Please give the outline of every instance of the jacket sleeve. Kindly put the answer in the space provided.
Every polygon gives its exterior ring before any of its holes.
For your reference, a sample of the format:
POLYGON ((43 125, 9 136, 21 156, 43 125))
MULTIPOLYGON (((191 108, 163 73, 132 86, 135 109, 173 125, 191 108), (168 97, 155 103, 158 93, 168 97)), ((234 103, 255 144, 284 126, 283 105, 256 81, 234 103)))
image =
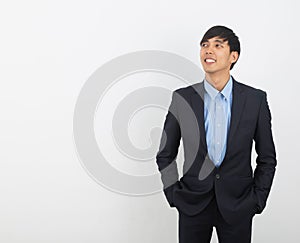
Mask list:
POLYGON ((256 195, 257 203, 257 214, 261 213, 265 207, 268 196, 269 195, 275 172, 275 169, 277 164, 275 148, 273 140, 272 132, 271 127, 271 115, 268 104, 267 100, 267 96, 264 91, 262 96, 257 124, 254 137, 255 145, 255 149, 257 154, 256 163, 257 164, 254 173, 254 190, 256 195))
POLYGON ((159 150, 156 156, 156 162, 161 175, 161 179, 163 184, 163 190, 165 195, 168 202, 171 207, 176 207, 173 203, 173 191, 175 187, 179 185, 178 176, 179 178, 176 160, 179 146, 181 137, 181 133, 179 121, 176 104, 176 96, 178 95, 175 90, 172 94, 172 98, 171 103, 169 107, 167 115, 166 115, 160 142, 159 150))

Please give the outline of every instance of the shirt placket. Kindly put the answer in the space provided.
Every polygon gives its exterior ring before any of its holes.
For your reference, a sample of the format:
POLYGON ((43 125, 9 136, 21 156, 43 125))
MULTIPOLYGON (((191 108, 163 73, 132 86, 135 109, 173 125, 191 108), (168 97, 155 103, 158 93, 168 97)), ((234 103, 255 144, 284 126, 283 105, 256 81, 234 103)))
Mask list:
POLYGON ((221 156, 223 148, 223 141, 224 121, 224 114, 223 110, 221 93, 218 93, 218 94, 215 99, 215 127, 214 125, 215 131, 214 143, 215 151, 215 161, 216 165, 219 165, 221 162, 221 156))

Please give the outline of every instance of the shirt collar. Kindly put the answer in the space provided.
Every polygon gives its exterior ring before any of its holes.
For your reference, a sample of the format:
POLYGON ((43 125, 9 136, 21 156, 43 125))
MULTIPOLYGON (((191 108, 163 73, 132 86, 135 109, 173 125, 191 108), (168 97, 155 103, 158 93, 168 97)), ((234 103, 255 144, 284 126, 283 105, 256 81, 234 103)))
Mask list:
MULTIPOLYGON (((232 92, 232 89, 233 83, 231 75, 228 81, 220 93, 222 93, 224 97, 225 97, 228 101, 232 92)), ((204 80, 204 87, 206 91, 212 99, 216 99, 215 98, 219 92, 219 91, 212 86, 205 78, 204 80)))

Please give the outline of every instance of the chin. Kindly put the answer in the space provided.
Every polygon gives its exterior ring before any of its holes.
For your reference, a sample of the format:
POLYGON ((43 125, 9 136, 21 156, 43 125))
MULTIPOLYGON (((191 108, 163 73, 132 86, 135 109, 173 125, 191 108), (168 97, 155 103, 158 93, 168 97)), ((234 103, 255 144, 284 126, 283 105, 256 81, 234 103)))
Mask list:
POLYGON ((205 73, 214 73, 216 71, 208 68, 204 68, 205 73))

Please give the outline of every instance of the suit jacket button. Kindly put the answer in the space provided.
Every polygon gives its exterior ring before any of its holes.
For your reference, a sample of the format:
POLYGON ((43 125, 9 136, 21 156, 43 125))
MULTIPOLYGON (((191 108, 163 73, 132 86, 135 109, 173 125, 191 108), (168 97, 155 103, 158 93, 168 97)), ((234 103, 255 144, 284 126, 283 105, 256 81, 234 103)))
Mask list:
POLYGON ((218 174, 215 175, 216 179, 220 179, 220 175, 218 174))

